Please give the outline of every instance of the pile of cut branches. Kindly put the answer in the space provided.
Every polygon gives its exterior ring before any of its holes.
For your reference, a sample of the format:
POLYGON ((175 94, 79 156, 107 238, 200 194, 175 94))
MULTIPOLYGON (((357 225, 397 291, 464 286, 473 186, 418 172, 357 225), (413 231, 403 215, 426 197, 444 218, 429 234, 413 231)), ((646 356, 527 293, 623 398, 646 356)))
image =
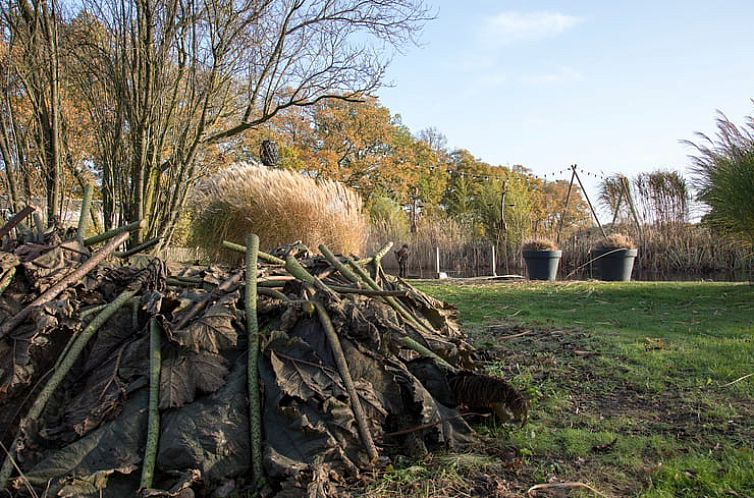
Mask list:
POLYGON ((258 251, 258 238, 249 235, 246 246, 226 245, 246 254, 246 268, 186 267, 168 269, 159 259, 139 257, 125 264, 108 264, 106 257, 129 236, 125 231, 91 254, 80 238, 74 251, 53 239, 17 245, 12 252, 0 252, 2 292, 0 304, 0 429, 4 452, 0 486, 17 494, 71 496, 226 496, 241 489, 279 496, 332 496, 345 485, 367 478, 397 454, 418 456, 437 447, 457 447, 469 443, 473 434, 463 414, 489 412, 505 419, 523 420, 527 410, 526 400, 502 380, 475 373, 474 351, 457 325, 453 308, 382 272, 380 260, 390 246, 363 260, 333 255, 324 245, 316 255, 298 243, 268 253, 258 251))

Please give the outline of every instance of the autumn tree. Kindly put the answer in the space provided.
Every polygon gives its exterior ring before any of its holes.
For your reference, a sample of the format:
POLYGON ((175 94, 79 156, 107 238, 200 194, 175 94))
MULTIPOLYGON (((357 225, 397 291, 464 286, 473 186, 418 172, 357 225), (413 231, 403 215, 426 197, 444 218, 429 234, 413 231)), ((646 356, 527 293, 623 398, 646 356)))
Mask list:
POLYGON ((342 100, 325 100, 305 109, 288 109, 252 132, 244 134, 248 151, 258 150, 263 140, 270 139, 277 141, 281 154, 279 167, 295 169, 309 176, 338 180, 359 191, 368 202, 373 195, 387 196, 402 204, 410 202, 414 187, 418 187, 420 198, 426 203, 437 203, 442 196, 446 173, 439 166, 437 154, 424 142, 414 137, 397 115, 393 115, 373 97, 366 97, 361 103, 342 100))
POLYGON ((168 242, 193 180, 208 170, 218 157, 240 144, 241 133, 263 125, 287 109, 308 107, 327 100, 360 100, 380 85, 391 47, 405 45, 428 18, 425 6, 419 0, 242 0, 209 0, 203 3, 184 0, 84 1, 85 10, 79 14, 80 39, 85 40, 79 53, 81 68, 89 68, 93 84, 81 77, 82 93, 88 96, 90 108, 101 107, 91 113, 98 138, 97 161, 103 165, 103 195, 121 222, 143 217, 149 224, 141 237, 159 237, 168 242))

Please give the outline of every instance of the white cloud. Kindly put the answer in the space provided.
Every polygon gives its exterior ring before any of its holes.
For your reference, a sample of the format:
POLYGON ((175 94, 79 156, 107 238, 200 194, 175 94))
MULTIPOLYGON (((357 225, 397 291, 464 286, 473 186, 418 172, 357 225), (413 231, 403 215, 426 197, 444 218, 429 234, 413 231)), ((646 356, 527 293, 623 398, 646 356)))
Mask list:
POLYGON ((536 40, 555 36, 567 30, 580 23, 582 19, 578 17, 555 12, 541 11, 528 13, 510 12, 503 12, 488 18, 484 22, 482 28, 482 38, 484 43, 499 45, 525 41, 536 40))
POLYGON ((536 74, 525 76, 521 78, 522 82, 528 84, 538 85, 557 84, 583 81, 585 78, 581 73, 571 67, 563 66, 557 71, 549 73, 536 74))

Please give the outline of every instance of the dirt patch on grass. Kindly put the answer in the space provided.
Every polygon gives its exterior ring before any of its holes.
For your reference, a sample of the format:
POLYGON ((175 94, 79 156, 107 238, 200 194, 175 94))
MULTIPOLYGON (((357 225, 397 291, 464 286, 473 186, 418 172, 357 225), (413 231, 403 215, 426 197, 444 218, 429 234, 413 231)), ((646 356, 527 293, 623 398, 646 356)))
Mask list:
MULTIPOLYGON (((705 450, 713 452, 725 447, 742 447, 754 438, 753 409, 751 400, 714 387, 694 389, 674 387, 673 379, 669 378, 665 389, 642 385, 632 378, 632 363, 613 352, 603 340, 581 330, 543 329, 515 325, 489 327, 479 339, 487 344, 485 351, 487 367, 528 390, 533 399, 530 430, 548 431, 548 435, 533 443, 530 449, 517 447, 519 454, 526 454, 525 463, 515 474, 507 473, 505 477, 515 480, 540 481, 583 480, 598 484, 602 489, 618 495, 633 495, 651 484, 651 475, 665 458, 705 450), (588 443, 589 437, 598 442, 588 443)), ((649 343, 648 347, 663 347, 649 343)))
MULTIPOLYGON (((420 464, 424 478, 401 482, 402 469, 395 470, 393 478, 383 479, 378 490, 374 487, 367 496, 438 496, 521 497, 535 484, 573 481, 587 483, 610 496, 636 496, 656 487, 664 466, 697 455, 711 463, 722 461, 726 450, 747 447, 754 438, 754 407, 751 400, 713 385, 702 388, 678 388, 678 378, 667 375, 663 384, 643 384, 637 380, 638 364, 620 354, 614 343, 579 329, 549 329, 520 325, 493 325, 477 331, 474 340, 480 360, 492 374, 501 376, 529 395, 532 404, 529 422, 524 427, 502 426, 492 419, 477 420, 473 424, 479 441, 464 454, 437 455, 420 464)), ((562 488, 538 491, 535 495, 543 497, 592 496, 587 492, 562 488)), ((698 468, 680 468, 682 477, 696 476, 698 468)), ((665 345, 649 341, 646 345, 637 343, 638 348, 661 348, 665 345)))

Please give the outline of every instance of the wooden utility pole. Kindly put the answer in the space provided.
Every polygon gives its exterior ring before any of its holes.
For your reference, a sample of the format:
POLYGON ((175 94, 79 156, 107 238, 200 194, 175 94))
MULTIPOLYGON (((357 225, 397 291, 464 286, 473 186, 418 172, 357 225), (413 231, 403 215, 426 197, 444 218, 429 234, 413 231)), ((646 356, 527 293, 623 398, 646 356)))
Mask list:
POLYGON ((500 217, 499 228, 500 232, 505 233, 507 229, 506 225, 505 216, 505 202, 507 193, 508 181, 506 180, 503 185, 500 201, 500 217))

